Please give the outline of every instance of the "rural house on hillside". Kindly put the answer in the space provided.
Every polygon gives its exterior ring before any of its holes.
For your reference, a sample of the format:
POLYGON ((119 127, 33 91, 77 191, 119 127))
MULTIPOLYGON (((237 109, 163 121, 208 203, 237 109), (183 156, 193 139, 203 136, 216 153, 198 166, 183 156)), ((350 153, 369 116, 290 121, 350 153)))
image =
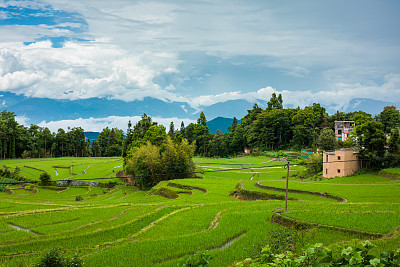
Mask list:
POLYGON ((334 151, 325 151, 323 154, 323 177, 328 178, 347 176, 353 174, 360 168, 360 162, 358 156, 358 152, 352 149, 346 148, 341 148, 334 151))
POLYGON ((337 140, 345 141, 348 137, 351 131, 353 131, 353 130, 355 126, 355 122, 353 121, 335 121, 335 132, 337 140))

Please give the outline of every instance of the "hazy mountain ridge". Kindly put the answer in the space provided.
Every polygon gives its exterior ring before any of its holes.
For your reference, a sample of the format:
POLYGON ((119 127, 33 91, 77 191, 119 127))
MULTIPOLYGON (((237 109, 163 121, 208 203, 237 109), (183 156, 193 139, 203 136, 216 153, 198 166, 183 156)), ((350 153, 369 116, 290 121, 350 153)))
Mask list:
MULTIPOLYGON (((112 100, 104 98, 92 98, 72 101, 43 98, 31 98, 8 92, 2 92, 0 98, 0 104, 2 109, 6 109, 13 112, 18 116, 24 116, 30 119, 29 123, 37 124, 43 121, 47 121, 72 120, 80 118, 102 118, 110 116, 140 116, 145 113, 153 117, 169 118, 174 117, 180 118, 197 119, 199 115, 199 111, 203 111, 209 121, 219 117, 242 119, 247 113, 247 111, 253 107, 254 103, 244 100, 232 100, 194 109, 188 103, 171 101, 167 102, 157 99, 148 97, 141 100, 126 102, 119 100, 112 100)), ((346 109, 341 111, 348 112, 362 110, 373 115, 380 113, 386 105, 395 105, 399 106, 398 103, 392 103, 378 100, 358 98, 351 100, 346 109)), ((221 120, 221 126, 212 126, 211 132, 220 128, 223 132, 227 131, 227 122, 221 120)), ((262 108, 266 107, 268 101, 262 100, 257 100, 258 105, 262 108)), ((325 107, 330 114, 336 111, 331 107, 325 107)))

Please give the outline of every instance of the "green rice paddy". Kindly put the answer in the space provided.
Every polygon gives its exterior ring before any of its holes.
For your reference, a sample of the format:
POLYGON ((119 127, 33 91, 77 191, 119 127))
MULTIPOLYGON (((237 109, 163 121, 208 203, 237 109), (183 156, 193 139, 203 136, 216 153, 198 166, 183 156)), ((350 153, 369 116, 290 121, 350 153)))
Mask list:
MULTIPOLYGON (((41 172, 45 171, 51 174, 53 180, 108 178, 104 181, 118 181, 119 185, 111 189, 95 187, 66 187, 61 190, 51 190, 36 186, 37 190, 33 191, 20 185, 9 186, 13 193, 0 193, 0 266, 31 266, 49 249, 58 248, 70 255, 79 255, 87 266, 177 266, 179 259, 188 254, 203 250, 209 250, 212 256, 210 266, 227 266, 251 256, 257 248, 268 242, 271 232, 284 226, 270 221, 274 212, 284 211, 285 203, 281 200, 267 200, 245 201, 229 196, 236 186, 242 183, 245 190, 282 195, 286 193, 254 187, 256 183, 283 189, 286 184, 286 169, 282 168, 286 162, 273 161, 265 157, 242 157, 231 159, 193 158, 203 172, 202 178, 167 181, 160 182, 155 188, 172 190, 177 198, 169 198, 158 195, 148 195, 149 191, 141 191, 125 185, 115 177, 115 173, 122 168, 122 158, 73 158, 18 160, 6 160, 1 163, 13 169, 18 166, 22 175, 37 181, 41 172), (76 196, 82 196, 82 201, 76 201, 76 196)), ((289 193, 288 212, 282 213, 287 217, 298 220, 336 228, 318 227, 304 231, 304 239, 309 243, 320 242, 329 245, 354 239, 364 239, 368 237, 356 231, 380 234, 385 237, 372 241, 379 246, 375 250, 391 250, 400 247, 399 227, 400 223, 400 181, 386 178, 376 175, 361 175, 319 181, 290 179, 289 189, 329 194, 345 198, 348 202, 341 202, 321 196, 298 193, 289 193)), ((290 172, 301 170, 302 166, 290 166, 290 172)))

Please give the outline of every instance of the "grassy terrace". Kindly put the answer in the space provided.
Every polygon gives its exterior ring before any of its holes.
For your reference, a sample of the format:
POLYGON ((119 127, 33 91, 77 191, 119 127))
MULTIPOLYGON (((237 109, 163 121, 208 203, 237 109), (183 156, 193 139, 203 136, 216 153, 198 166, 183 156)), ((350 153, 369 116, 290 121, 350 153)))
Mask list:
MULTIPOLYGON (((185 255, 201 250, 210 250, 212 255, 211 266, 227 266, 237 260, 242 260, 255 252, 257 247, 269 241, 271 231, 284 226, 270 221, 275 210, 284 209, 284 200, 243 201, 229 195, 242 180, 244 190, 281 195, 285 193, 254 187, 258 181, 263 185, 279 188, 285 188, 286 169, 281 167, 286 162, 277 162, 265 157, 241 157, 232 159, 216 159, 194 158, 200 169, 205 171, 201 179, 190 179, 167 181, 158 184, 156 188, 171 191, 179 197, 174 199, 155 195, 148 195, 149 191, 139 191, 135 188, 120 185, 112 189, 88 187, 68 187, 60 191, 39 188, 36 193, 16 185, 11 187, 13 194, 0 193, 0 266, 23 266, 34 263, 45 252, 54 247, 62 249, 71 255, 77 254, 83 258, 86 266, 176 266, 179 259, 185 255), (83 196, 82 202, 74 200, 77 195, 83 196), (179 185, 193 186, 182 190, 179 185)), ((400 217, 400 181, 381 177, 377 175, 363 175, 318 181, 290 179, 290 189, 332 194, 345 198, 348 202, 340 202, 320 196, 297 193, 289 193, 295 200, 289 200, 286 216, 297 220, 358 231, 349 231, 326 227, 316 227, 304 232, 304 239, 309 243, 321 242, 327 245, 354 239, 367 239, 360 231, 385 235, 382 239, 372 240, 378 246, 377 250, 389 250, 400 247, 399 227, 400 217)), ((116 171, 122 168, 122 158, 64 158, 63 159, 17 160, 2 161, 2 164, 12 168, 18 166, 23 174, 32 179, 38 179, 42 169, 52 174, 52 179, 85 179, 113 177, 116 171)), ((290 171, 295 172, 303 167, 291 166, 290 171)))

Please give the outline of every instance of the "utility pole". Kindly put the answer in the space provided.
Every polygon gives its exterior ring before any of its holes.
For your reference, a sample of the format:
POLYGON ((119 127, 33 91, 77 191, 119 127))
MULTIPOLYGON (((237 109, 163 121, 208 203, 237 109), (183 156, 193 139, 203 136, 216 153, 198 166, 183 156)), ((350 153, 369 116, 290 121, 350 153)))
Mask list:
POLYGON ((285 212, 287 212, 287 206, 288 196, 288 192, 289 176, 289 168, 290 162, 288 161, 286 166, 287 170, 287 174, 286 189, 285 204, 285 212))

